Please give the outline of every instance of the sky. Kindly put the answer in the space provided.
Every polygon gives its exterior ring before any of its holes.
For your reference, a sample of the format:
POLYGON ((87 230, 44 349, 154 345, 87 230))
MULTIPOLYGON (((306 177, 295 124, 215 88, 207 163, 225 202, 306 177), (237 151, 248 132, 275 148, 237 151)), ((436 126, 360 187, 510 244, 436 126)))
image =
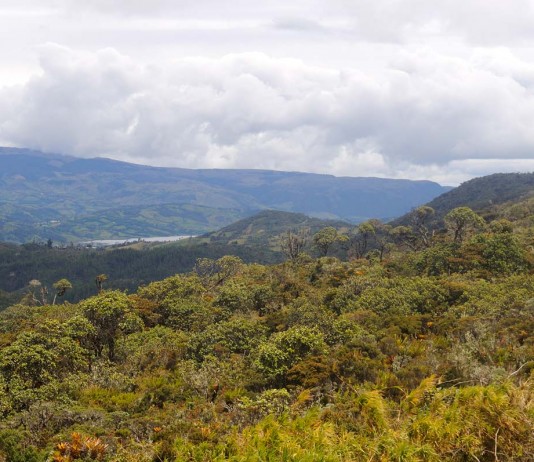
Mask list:
POLYGON ((303 0, 256 2, 245 0, 1 0, 0 5, 0 145, 23 147, 83 157, 106 157, 143 164, 193 168, 252 168, 326 173, 341 176, 370 176, 432 180, 453 186, 471 178, 497 172, 534 171, 534 0, 303 0))

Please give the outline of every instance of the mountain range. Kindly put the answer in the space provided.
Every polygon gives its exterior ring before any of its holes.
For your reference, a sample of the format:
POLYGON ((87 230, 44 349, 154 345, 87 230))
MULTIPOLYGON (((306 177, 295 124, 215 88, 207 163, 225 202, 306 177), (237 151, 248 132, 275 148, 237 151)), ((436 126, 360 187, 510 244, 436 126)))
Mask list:
POLYGON ((189 169, 153 167, 100 158, 85 159, 24 149, 0 147, 0 241, 25 242, 50 239, 60 242, 79 241, 93 239, 123 238, 174 235, 195 235, 214 230, 265 209, 304 213, 313 217, 335 219, 356 223, 373 217, 387 220, 401 215, 451 189, 433 182, 375 178, 358 178, 306 173, 254 170, 189 169))

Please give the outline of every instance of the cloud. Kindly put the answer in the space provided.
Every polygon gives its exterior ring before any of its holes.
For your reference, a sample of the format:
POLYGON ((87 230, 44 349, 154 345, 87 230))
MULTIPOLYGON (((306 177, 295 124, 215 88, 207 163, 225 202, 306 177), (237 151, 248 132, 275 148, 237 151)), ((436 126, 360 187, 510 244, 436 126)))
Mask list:
POLYGON ((522 42, 534 38, 534 30, 531 26, 534 19, 534 6, 531 0, 449 0, 442 2, 429 2, 425 0, 307 0, 273 0, 261 3, 244 0, 234 0, 230 3, 217 0, 123 0, 62 0, 49 1, 25 0, 5 0, 5 4, 14 8, 39 9, 48 4, 73 18, 79 17, 81 13, 121 18, 122 23, 132 18, 155 19, 189 19, 216 20, 229 23, 238 28, 239 21, 254 21, 265 24, 272 24, 279 30, 311 30, 324 31, 325 27, 334 32, 344 33, 365 41, 404 43, 431 37, 454 37, 473 44, 494 46, 522 42))
POLYGON ((334 33, 347 34, 353 39, 382 42, 405 43, 436 38, 447 40, 454 38, 471 44, 496 46, 501 45, 521 44, 534 38, 534 30, 531 26, 534 19, 534 6, 532 0, 450 0, 439 2, 430 2, 426 0, 293 0, 271 0, 267 2, 252 2, 245 0, 234 0, 228 3, 215 0, 97 0, 4 0, 0 13, 23 12, 28 16, 43 10, 55 11, 57 15, 70 20, 55 25, 65 29, 67 22, 83 22, 83 17, 92 16, 91 22, 105 17, 112 18, 125 25, 130 21, 142 28, 144 21, 155 24, 155 20, 160 19, 164 28, 166 22, 199 20, 206 25, 215 20, 238 28, 241 21, 248 24, 274 25, 273 29, 323 32, 327 29, 334 33))
POLYGON ((276 58, 262 53, 231 54, 218 58, 183 58, 158 66, 144 65, 112 49, 104 49, 97 52, 82 52, 49 43, 40 50, 41 73, 33 76, 26 84, 0 91, 0 142, 85 157, 105 156, 134 162, 183 167, 256 168, 334 173, 338 175, 431 178, 450 184, 481 174, 511 166, 518 169, 534 169, 534 134, 531 129, 534 123, 533 66, 504 49, 485 49, 466 58, 450 57, 425 48, 403 53, 381 72, 366 72, 355 69, 340 70, 308 65, 300 60, 276 58))

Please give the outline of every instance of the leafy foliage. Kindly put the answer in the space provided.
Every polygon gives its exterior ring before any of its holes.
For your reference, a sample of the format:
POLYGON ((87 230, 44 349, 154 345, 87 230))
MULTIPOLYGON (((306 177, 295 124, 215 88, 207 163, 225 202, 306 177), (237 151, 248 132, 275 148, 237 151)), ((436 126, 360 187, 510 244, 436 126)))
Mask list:
POLYGON ((34 282, 34 293, 0 313, 0 461, 73 460, 136 461, 377 461, 530 461, 533 453, 534 295, 533 223, 527 203, 500 205, 492 221, 455 239, 455 232, 427 228, 428 209, 420 210, 411 226, 400 231, 373 220, 350 231, 350 241, 335 244, 342 259, 331 256, 300 256, 272 265, 248 264, 235 256, 199 256, 193 270, 141 286, 132 294, 110 288, 113 278, 97 289, 91 277, 93 295, 77 303, 47 304, 40 291, 46 284, 34 282))

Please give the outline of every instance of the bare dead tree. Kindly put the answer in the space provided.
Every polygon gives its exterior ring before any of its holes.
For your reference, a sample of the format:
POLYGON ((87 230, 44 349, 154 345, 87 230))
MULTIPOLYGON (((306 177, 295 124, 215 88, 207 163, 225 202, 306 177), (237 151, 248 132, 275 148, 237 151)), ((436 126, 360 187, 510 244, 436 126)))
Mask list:
POLYGON ((280 244, 282 251, 286 256, 289 260, 294 261, 299 257, 307 243, 307 235, 304 231, 297 234, 294 233, 290 230, 288 230, 286 235, 282 236, 280 244))

